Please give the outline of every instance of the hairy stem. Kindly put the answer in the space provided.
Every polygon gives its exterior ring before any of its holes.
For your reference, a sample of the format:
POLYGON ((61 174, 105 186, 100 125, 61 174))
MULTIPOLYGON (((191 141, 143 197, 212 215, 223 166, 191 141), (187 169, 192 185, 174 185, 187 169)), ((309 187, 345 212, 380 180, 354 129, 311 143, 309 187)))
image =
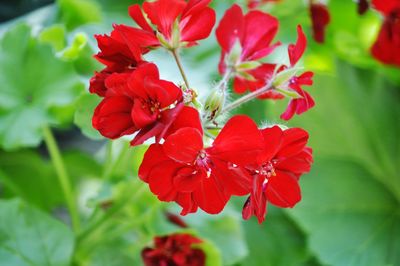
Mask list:
POLYGON ((228 112, 242 105, 243 104, 248 102, 265 93, 268 91, 274 89, 270 81, 268 84, 261 88, 240 98, 224 107, 222 111, 221 110, 221 114, 228 112))
POLYGON ((70 181, 70 178, 68 174, 58 146, 53 134, 51 130, 47 125, 43 129, 44 139, 51 158, 52 163, 56 171, 59 182, 63 191, 63 192, 71 218, 73 228, 75 232, 78 232, 80 228, 80 223, 79 216, 76 203, 70 181))

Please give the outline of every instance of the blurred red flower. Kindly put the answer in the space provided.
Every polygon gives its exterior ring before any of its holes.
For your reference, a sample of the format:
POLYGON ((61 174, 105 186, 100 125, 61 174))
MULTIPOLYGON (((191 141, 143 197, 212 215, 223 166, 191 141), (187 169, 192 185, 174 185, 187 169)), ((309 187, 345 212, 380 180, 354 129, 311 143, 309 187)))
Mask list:
POLYGON ((384 21, 377 38, 371 49, 371 53, 376 59, 385 64, 392 65, 400 67, 400 0, 373 0, 372 3, 373 7, 384 15, 384 21))
POLYGON ((324 43, 325 39, 325 33, 327 25, 330 23, 330 14, 328 8, 325 4, 317 3, 313 3, 313 1, 310 5, 310 13, 312 22, 313 36, 314 40, 319 43, 324 43))
POLYGON ((251 193, 243 208, 243 219, 249 219, 252 215, 256 215, 260 224, 265 220, 266 212, 267 202, 282 208, 293 207, 301 198, 300 188, 298 182, 301 175, 310 171, 312 160, 312 149, 306 146, 308 139, 308 133, 300 128, 294 128, 283 130, 277 126, 261 130, 264 140, 264 148, 261 154, 256 158, 255 162, 247 167, 248 171, 252 174, 253 178, 251 193))
POLYGON ((206 257, 205 253, 200 249, 192 247, 195 244, 201 244, 202 240, 191 235, 187 234, 173 234, 168 236, 158 237, 154 237, 154 248, 147 247, 142 250, 142 258, 145 266, 205 266, 206 257))
POLYGON ((248 0, 247 3, 248 8, 250 9, 254 9, 259 7, 264 4, 271 2, 272 3, 276 3, 282 1, 280 0, 248 0))

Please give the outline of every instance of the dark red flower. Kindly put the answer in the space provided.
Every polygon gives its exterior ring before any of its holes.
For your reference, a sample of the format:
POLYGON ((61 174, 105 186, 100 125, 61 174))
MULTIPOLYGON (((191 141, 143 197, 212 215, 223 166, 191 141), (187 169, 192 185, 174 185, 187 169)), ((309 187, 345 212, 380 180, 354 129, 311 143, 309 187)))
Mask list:
POLYGON ((235 116, 229 120, 215 140, 211 147, 205 148, 203 142, 203 136, 201 128, 186 127, 179 129, 168 137, 163 145, 152 144, 145 155, 139 171, 139 177, 149 184, 151 190, 161 201, 176 201, 182 208, 182 215, 196 211, 198 207, 211 214, 219 213, 224 207, 231 195, 244 195, 250 192, 251 176, 241 167, 252 162, 262 146, 262 137, 255 123, 249 118, 245 116, 235 116))
POLYGON ((311 3, 310 6, 310 11, 312 23, 313 35, 314 40, 319 43, 323 43, 325 39, 325 33, 327 25, 330 23, 330 14, 328 9, 326 5, 319 3, 311 3))
POLYGON ((283 130, 277 126, 261 130, 264 140, 264 150, 257 158, 255 163, 246 167, 250 171, 253 177, 252 190, 243 208, 243 219, 249 219, 252 215, 256 215, 260 224, 265 220, 266 212, 267 202, 282 208, 292 207, 301 200, 300 188, 298 182, 301 175, 310 171, 310 168, 313 161, 311 148, 306 147, 308 139, 308 133, 300 128, 294 128, 283 130))
POLYGON ((362 15, 366 12, 367 12, 369 8, 369 4, 368 0, 357 0, 357 10, 358 14, 362 15))
MULTIPOLYGON (((278 20, 274 17, 268 14, 255 10, 251 11, 244 15, 241 8, 236 4, 227 10, 220 22, 219 26, 216 30, 216 36, 222 50, 219 66, 220 75, 228 71, 234 71, 236 78, 234 89, 236 93, 243 93, 247 88, 243 87, 247 80, 255 81, 256 77, 252 76, 253 70, 261 65, 258 60, 270 54, 276 47, 280 43, 271 44, 277 32, 279 24, 278 20)), ((259 68, 257 77, 261 77, 260 83, 265 80, 261 72, 265 68, 259 68)))
POLYGON ((136 70, 131 73, 115 73, 109 76, 106 80, 106 84, 107 90, 105 94, 105 98, 96 109, 92 121, 94 126, 103 136, 113 139, 139 131, 132 143, 132 145, 142 144, 145 140, 155 136, 158 142, 167 131, 182 107, 180 103, 182 96, 181 89, 172 83, 159 78, 159 73, 157 68, 154 64, 146 63, 139 66, 136 70))
POLYGON ((200 244, 202 243, 202 240, 191 235, 187 234, 173 234, 168 236, 158 237, 154 237, 154 247, 152 248, 148 247, 142 250, 142 256, 143 262, 145 266, 204 266, 206 261, 206 255, 201 249, 193 247, 193 245, 200 244))
POLYGON ((100 52, 94 56, 97 60, 106 66, 106 68, 100 72, 96 72, 92 80, 91 78, 89 92, 99 94, 97 95, 104 97, 107 90, 105 83, 105 80, 113 73, 117 73, 132 72, 142 60, 141 53, 139 46, 132 45, 128 46, 124 41, 120 33, 115 30, 111 32, 110 36, 106 35, 95 35, 100 52))
POLYGON ((116 25, 115 27, 125 38, 128 43, 134 43, 141 46, 144 52, 147 52, 149 48, 153 48, 163 46, 169 49, 173 49, 181 47, 187 47, 195 45, 197 41, 204 39, 208 37, 215 23, 215 11, 207 6, 212 0, 189 0, 188 2, 181 0, 159 0, 152 2, 144 2, 142 10, 138 4, 132 5, 129 9, 129 13, 131 17, 137 24, 141 28, 135 28, 123 25, 116 25), (154 29, 147 21, 142 11, 148 16, 147 17, 155 27, 154 29))
POLYGON ((251 9, 255 9, 259 7, 264 4, 269 3, 276 3, 282 1, 280 0, 248 0, 247 3, 248 8, 251 9))
POLYGON ((372 4, 374 8, 381 12, 385 17, 384 21, 377 38, 371 49, 371 53, 376 59, 385 64, 392 65, 400 67, 400 1, 396 0, 373 0, 372 4))

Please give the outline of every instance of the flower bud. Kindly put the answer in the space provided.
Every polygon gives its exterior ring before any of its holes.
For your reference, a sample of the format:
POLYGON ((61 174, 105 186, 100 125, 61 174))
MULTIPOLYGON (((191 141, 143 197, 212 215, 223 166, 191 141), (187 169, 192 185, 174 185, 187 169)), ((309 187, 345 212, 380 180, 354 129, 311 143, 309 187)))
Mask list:
POLYGON ((217 89, 210 93, 206 100, 204 108, 206 115, 206 117, 210 120, 212 120, 219 115, 225 103, 225 100, 226 96, 224 91, 219 89, 217 89))

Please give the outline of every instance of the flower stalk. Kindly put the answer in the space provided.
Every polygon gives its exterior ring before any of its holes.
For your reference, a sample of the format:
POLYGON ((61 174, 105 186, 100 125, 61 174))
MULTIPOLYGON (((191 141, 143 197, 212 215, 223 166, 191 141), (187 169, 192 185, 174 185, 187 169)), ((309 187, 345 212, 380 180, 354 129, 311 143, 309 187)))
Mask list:
POLYGON ((51 160, 56 171, 59 182, 63 191, 63 192, 71 218, 73 228, 75 232, 78 232, 80 228, 80 222, 76 202, 74 198, 74 193, 70 182, 70 178, 67 171, 58 146, 53 134, 51 130, 47 125, 43 129, 44 140, 51 158, 51 160))
POLYGON ((181 75, 187 88, 189 89, 191 88, 189 84, 188 79, 185 73, 180 57, 178 53, 178 49, 172 49, 170 50, 172 54, 179 69, 181 75))

